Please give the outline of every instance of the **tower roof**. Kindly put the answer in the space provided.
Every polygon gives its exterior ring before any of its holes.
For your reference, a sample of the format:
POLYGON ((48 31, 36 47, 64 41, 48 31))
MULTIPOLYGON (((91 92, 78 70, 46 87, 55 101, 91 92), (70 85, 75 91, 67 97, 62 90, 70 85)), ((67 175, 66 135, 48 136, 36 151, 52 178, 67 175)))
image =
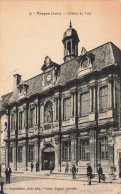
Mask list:
POLYGON ((73 27, 72 29, 72 24, 70 20, 70 26, 69 27, 64 33, 62 42, 63 42, 67 39, 71 39, 69 38, 74 39, 76 39, 74 40, 79 42, 79 40, 77 32, 73 27))

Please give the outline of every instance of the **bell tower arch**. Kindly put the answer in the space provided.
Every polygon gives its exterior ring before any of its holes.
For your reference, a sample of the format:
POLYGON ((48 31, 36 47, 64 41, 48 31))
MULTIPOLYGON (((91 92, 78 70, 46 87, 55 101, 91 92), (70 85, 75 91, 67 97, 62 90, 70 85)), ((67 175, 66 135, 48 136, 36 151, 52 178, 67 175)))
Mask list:
POLYGON ((64 47, 64 62, 66 62, 78 56, 78 46, 79 40, 77 32, 73 27, 72 29, 72 24, 70 20, 70 25, 69 27, 65 32, 63 36, 63 40, 62 40, 64 47))

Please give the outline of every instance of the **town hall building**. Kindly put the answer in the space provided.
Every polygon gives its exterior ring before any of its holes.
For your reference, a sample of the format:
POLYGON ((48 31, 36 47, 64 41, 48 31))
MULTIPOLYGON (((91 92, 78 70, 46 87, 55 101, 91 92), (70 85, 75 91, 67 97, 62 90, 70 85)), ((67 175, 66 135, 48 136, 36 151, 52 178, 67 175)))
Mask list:
POLYGON ((58 64, 52 60, 49 56, 45 57, 42 67, 41 66, 42 73, 26 81, 22 81, 21 75, 17 74, 13 75, 13 91, 10 93, 2 96, 1 121, 4 116, 6 119, 7 127, 5 131, 3 130, 5 134, 4 139, 5 144, 4 148, 5 152, 5 166, 10 165, 13 171, 29 171, 32 162, 35 170, 37 163, 39 166, 39 171, 49 169, 50 162, 56 172, 65 171, 65 163, 68 162, 70 170, 74 163, 78 169, 78 172, 82 173, 86 173, 87 164, 89 163, 96 174, 99 163, 102 166, 104 173, 111 174, 109 173, 115 172, 118 177, 121 170, 121 53, 120 49, 111 42, 108 42, 98 47, 88 51, 83 47, 79 56, 78 51, 79 37, 77 32, 70 23, 69 27, 65 32, 63 36, 62 43, 64 47, 64 64, 58 64))

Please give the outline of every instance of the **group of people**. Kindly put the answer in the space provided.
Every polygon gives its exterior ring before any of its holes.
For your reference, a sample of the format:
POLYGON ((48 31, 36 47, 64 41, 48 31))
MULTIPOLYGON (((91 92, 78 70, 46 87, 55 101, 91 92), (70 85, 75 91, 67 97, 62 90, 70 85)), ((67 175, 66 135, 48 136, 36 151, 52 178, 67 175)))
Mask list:
MULTIPOLYGON (((88 165, 87 163, 87 170, 88 184, 91 185, 91 180, 94 176, 92 173, 92 168, 89 163, 88 165)), ((104 176, 103 171, 101 165, 99 165, 98 171, 99 181, 100 184, 101 180, 105 181, 105 174, 104 176)), ((76 179, 76 174, 77 170, 75 165, 73 163, 72 170, 72 178, 75 179, 76 179)), ((69 165, 66 161, 65 168, 65 173, 68 173, 69 169, 69 165)))
MULTIPOLYGON (((86 164, 89 166, 87 166, 87 170, 88 184, 91 185, 91 180, 93 177, 92 170, 92 166, 91 168, 90 164, 86 164)), ((10 183, 10 179, 12 171, 9 165, 5 170, 6 180, 7 183, 10 183)), ((101 182, 101 178, 104 182, 105 180, 105 174, 104 176, 102 168, 100 165, 98 169, 99 183, 101 182)), ((72 178, 75 179, 76 179, 76 174, 77 170, 75 164, 73 164, 71 171, 72 169, 72 178)), ((69 165, 68 162, 66 162, 65 167, 65 173, 68 173, 69 169, 69 165)), ((52 166, 52 162, 50 162, 50 167, 49 165, 50 173, 51 175, 52 173, 53 168, 52 166)), ((36 172, 40 171, 39 170, 39 164, 37 161, 36 168, 36 172)), ((33 163, 31 163, 31 173, 33 170, 33 163)), ((1 164, 0 166, 0 178, 1 176, 1 164)))
MULTIPOLYGON (((72 178, 75 179, 76 179, 76 174, 77 170, 75 165, 73 163, 72 170, 72 178)), ((69 169, 69 165, 68 162, 66 162, 65 167, 65 173, 68 173, 69 169)))

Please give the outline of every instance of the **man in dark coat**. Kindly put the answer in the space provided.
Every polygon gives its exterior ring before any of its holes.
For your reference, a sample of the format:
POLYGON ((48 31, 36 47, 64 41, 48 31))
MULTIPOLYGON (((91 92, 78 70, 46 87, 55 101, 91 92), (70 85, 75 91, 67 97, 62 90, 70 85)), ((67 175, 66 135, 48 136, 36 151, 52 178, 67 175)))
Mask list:
POLYGON ((49 168, 50 170, 50 174, 52 174, 53 167, 52 162, 51 160, 50 162, 49 168))
POLYGON ((8 183, 8 168, 6 167, 5 171, 6 179, 6 183, 8 183))
POLYGON ((75 179, 76 179, 76 169, 75 165, 73 165, 72 170, 72 178, 75 179))
POLYGON ((101 166, 100 165, 98 170, 99 180, 99 184, 101 182, 101 178, 103 174, 103 171, 101 166))
POLYGON ((31 172, 33 172, 33 162, 31 162, 31 172))
POLYGON ((10 179, 12 171, 10 167, 8 167, 8 183, 10 183, 10 179))
POLYGON ((39 170, 39 162, 37 162, 36 165, 36 172, 40 171, 39 170))
POLYGON ((10 178, 12 171, 10 167, 8 165, 8 169, 7 167, 5 171, 6 179, 6 183, 10 183, 10 178))
POLYGON ((92 166, 91 168, 90 164, 88 164, 87 171, 88 180, 88 184, 91 185, 91 181, 92 173, 92 166))

